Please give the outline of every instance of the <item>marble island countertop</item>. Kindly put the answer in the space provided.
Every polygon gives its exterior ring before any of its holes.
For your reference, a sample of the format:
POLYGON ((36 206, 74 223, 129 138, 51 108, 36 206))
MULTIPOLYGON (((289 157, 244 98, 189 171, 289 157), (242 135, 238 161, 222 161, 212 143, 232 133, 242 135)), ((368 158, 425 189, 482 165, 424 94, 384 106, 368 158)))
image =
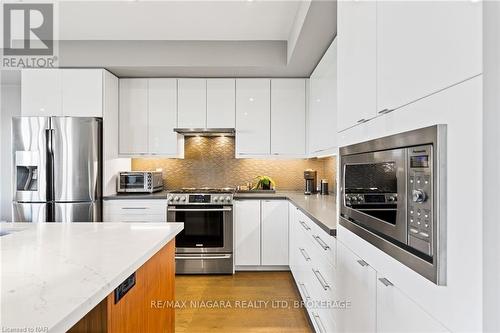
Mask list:
POLYGON ((35 331, 64 332, 69 329, 127 278, 177 235, 183 228, 183 223, 70 223, 66 224, 54 223, 29 224, 21 223, 0 223, 0 252, 0 281, 1 301, 0 326, 3 331, 35 331))

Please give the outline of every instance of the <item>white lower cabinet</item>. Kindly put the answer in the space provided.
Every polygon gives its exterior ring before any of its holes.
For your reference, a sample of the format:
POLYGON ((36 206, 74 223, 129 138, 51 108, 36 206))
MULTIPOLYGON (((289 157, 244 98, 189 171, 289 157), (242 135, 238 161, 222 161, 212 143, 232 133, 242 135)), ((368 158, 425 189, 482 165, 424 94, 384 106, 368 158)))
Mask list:
POLYGON ((257 200, 234 201, 235 252, 235 266, 247 266, 260 265, 260 233, 261 229, 260 214, 260 201, 257 200))
POLYGON ((408 297, 398 288, 390 283, 390 281, 382 277, 378 278, 376 287, 377 299, 377 317, 376 324, 377 332, 447 332, 449 331, 433 318, 416 303, 408 297))
POLYGON ((126 199, 122 200, 103 200, 103 222, 167 222, 167 200, 159 199, 149 200, 141 199, 139 200, 126 199))
POLYGON ((337 312, 337 326, 338 332, 375 332, 376 328, 376 293, 377 289, 376 282, 377 274, 375 270, 341 243, 339 241, 337 246, 338 254, 338 268, 336 272, 336 277, 338 288, 337 295, 340 300, 345 300, 350 302, 350 306, 345 309, 339 309, 337 312))
POLYGON ((261 200, 261 226, 262 230, 261 241, 261 248, 262 254, 261 265, 289 265, 288 240, 288 202, 285 200, 261 200))
POLYGON ((236 200, 234 204, 235 246, 235 266, 285 266, 289 265, 288 254, 288 205, 286 200, 236 200))

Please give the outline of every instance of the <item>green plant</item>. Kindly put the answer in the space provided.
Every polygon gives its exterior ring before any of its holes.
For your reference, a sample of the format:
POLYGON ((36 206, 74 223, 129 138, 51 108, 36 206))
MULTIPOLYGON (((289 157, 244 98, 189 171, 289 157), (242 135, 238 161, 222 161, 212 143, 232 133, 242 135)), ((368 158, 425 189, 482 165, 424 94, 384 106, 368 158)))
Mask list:
POLYGON ((273 179, 268 176, 258 176, 254 178, 258 181, 257 182, 253 188, 254 189, 260 189, 258 188, 264 189, 268 189, 275 188, 276 183, 275 182, 273 179))

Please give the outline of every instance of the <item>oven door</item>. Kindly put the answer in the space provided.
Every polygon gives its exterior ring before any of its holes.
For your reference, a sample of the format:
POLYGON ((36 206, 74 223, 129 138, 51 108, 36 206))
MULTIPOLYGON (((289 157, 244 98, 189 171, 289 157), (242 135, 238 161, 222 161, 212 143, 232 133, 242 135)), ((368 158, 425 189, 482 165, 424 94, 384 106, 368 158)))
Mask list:
POLYGON ((178 205, 174 206, 169 206, 167 210, 167 222, 184 222, 184 228, 176 237, 176 253, 231 253, 233 246, 232 237, 233 233, 232 220, 232 206, 207 205, 178 205))
POLYGON ((391 150, 341 156, 341 216, 346 219, 370 230, 385 238, 390 238, 400 243, 407 244, 406 199, 406 149, 395 149, 391 150), (346 206, 346 197, 347 193, 367 193, 375 195, 386 193, 397 193, 397 204, 365 205, 359 205, 355 207, 346 206))

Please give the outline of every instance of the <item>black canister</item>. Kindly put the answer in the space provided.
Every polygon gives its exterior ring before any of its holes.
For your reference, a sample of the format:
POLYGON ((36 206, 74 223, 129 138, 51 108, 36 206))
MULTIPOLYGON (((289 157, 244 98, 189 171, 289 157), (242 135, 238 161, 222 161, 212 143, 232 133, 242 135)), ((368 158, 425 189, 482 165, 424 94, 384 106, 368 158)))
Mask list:
POLYGON ((328 185, 328 181, 327 179, 323 179, 321 180, 320 193, 322 195, 327 195, 329 194, 328 185))

